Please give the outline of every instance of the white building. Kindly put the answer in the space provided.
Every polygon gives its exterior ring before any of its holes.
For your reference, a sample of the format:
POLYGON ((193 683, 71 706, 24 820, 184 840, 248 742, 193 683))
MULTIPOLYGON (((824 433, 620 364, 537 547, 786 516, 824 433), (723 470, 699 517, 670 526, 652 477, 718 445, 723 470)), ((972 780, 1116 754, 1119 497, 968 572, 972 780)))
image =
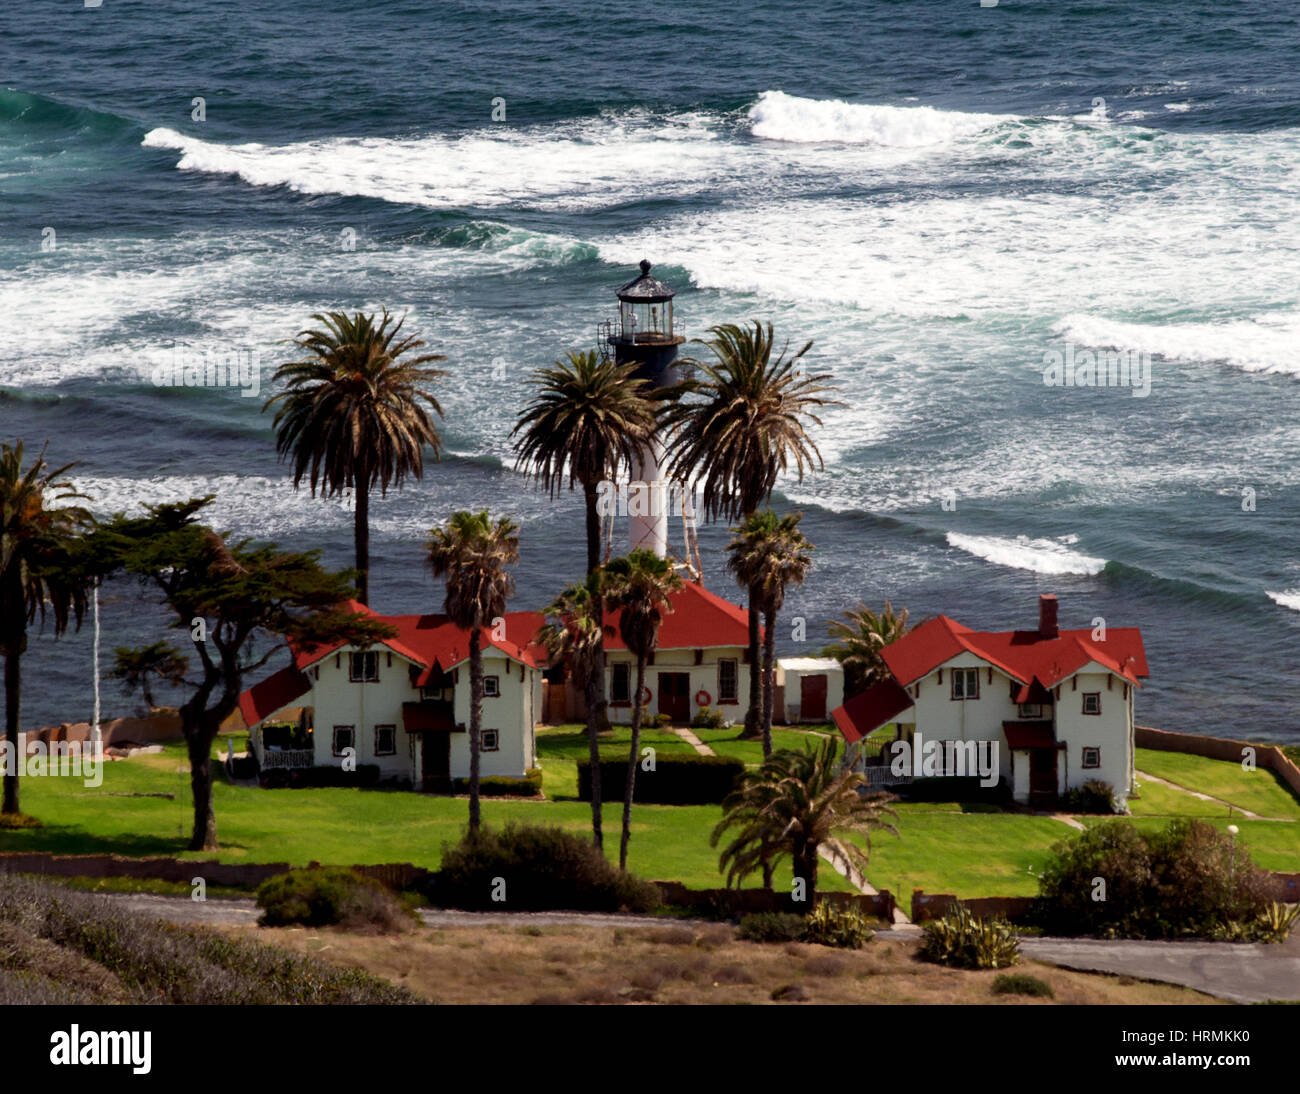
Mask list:
POLYGON ((789 724, 806 723, 825 723, 828 719, 828 712, 843 703, 844 675, 842 664, 833 658, 821 657, 791 658, 778 659, 776 665, 777 709, 775 719, 789 724))
MULTIPOLYGON (((395 779, 419 789, 444 789, 455 778, 468 778, 470 758, 467 726, 470 718, 468 634, 439 615, 380 615, 353 601, 347 606, 396 627, 398 634, 363 651, 346 644, 293 650, 293 663, 240 695, 240 711, 250 731, 250 746, 263 770, 279 767, 342 766, 349 757, 357 764, 377 765, 382 779, 395 779), (297 715, 288 727, 276 720, 287 711, 297 715)), ((536 764, 533 728, 540 710, 545 649, 534 644, 542 619, 538 613, 520 612, 506 615, 504 636, 482 630, 484 685, 481 750, 481 775, 521 777, 536 764)))
POLYGON ((919 732, 928 741, 994 741, 1002 777, 1017 802, 1050 808, 1059 796, 1091 779, 1109 782, 1121 807, 1125 807, 1134 782, 1134 694, 1149 672, 1140 631, 1136 628, 1058 629, 1056 596, 1043 595, 1036 631, 976 632, 943 615, 929 620, 883 650, 882 656, 893 678, 865 690, 831 713, 848 742, 856 742, 887 723, 896 723, 896 739, 909 739, 919 732))

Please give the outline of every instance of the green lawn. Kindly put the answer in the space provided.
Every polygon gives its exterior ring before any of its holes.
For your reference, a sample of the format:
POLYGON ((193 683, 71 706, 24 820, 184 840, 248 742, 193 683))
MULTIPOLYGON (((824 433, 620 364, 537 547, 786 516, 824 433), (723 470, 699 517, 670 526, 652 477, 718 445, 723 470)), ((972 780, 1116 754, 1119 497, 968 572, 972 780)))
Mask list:
MULTIPOLYGON (((1241 829, 1236 842, 1249 853, 1256 864, 1265 869, 1282 872, 1300 872, 1300 824, 1293 822, 1254 820, 1237 817, 1205 817, 1204 819, 1222 831, 1230 824, 1236 824, 1241 829)), ((1144 833, 1158 831, 1169 823, 1170 818, 1134 817, 1131 821, 1144 833)), ((1107 817, 1080 817, 1081 822, 1088 826, 1107 822, 1107 817)))
POLYGON ((1140 780, 1140 798, 1130 798, 1130 808, 1134 816, 1158 816, 1162 817, 1181 816, 1215 817, 1228 815, 1229 807, 1195 797, 1187 791, 1147 780, 1140 780))
POLYGON ((1138 749, 1136 755, 1136 768, 1183 787, 1219 798, 1264 817, 1300 819, 1300 802, 1273 772, 1263 769, 1245 770, 1238 764, 1183 753, 1138 749))
MULTIPOLYGON (((219 776, 213 792, 221 850, 214 855, 184 851, 192 816, 184 747, 169 743, 164 753, 106 764, 103 785, 94 790, 71 778, 23 778, 21 789, 23 810, 45 822, 38 830, 0 831, 0 850, 64 853, 108 852, 131 856, 161 855, 234 861, 345 864, 405 862, 436 868, 443 843, 457 840, 466 820, 467 800, 429 796, 404 791, 347 789, 271 790, 232 786, 219 776), (175 798, 141 796, 168 793, 175 798)), ((717 806, 680 807, 639 805, 634 808, 629 866, 641 877, 676 880, 698 888, 720 887, 716 851, 709 846, 709 836, 721 813, 717 806)), ((554 825, 579 832, 590 831, 590 805, 573 800, 540 802, 483 799, 484 822, 496 826, 512 819, 554 825)), ((622 803, 610 803, 603 810, 607 852, 616 858, 622 803)), ((824 888, 849 888, 837 875, 828 870, 824 888)), ((789 870, 777 875, 777 885, 789 887, 789 870)))
MULTIPOLYGON (((726 729, 696 729, 692 731, 719 755, 741 760, 748 765, 758 765, 763 761, 762 742, 758 740, 741 740, 739 726, 726 729)), ((808 730, 774 726, 772 732, 774 750, 802 750, 825 739, 826 727, 809 727, 808 730)))

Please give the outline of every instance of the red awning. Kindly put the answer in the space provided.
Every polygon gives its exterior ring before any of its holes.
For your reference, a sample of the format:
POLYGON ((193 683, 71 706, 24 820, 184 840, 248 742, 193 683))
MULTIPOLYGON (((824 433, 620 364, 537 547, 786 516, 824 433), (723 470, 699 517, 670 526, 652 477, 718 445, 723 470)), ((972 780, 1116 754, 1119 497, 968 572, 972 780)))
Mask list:
POLYGON ((1003 721, 1003 729, 1010 749, 1053 748, 1057 746, 1051 721, 1003 721))
POLYGON ((449 703, 442 702, 426 702, 404 702, 402 707, 403 725, 407 733, 433 731, 455 731, 456 727, 449 703))
POLYGON ((831 712, 832 719, 849 743, 854 743, 892 720, 899 714, 913 705, 913 697, 892 679, 877 684, 853 697, 831 712))

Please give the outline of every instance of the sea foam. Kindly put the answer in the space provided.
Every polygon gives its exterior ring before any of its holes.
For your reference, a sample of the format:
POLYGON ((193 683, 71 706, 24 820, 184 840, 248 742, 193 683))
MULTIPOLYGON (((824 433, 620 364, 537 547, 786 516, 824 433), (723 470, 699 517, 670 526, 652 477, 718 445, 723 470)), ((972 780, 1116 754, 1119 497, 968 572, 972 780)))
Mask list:
POLYGON ((1009 538, 989 536, 978 536, 949 532, 946 537, 949 545, 994 564, 1049 575, 1063 575, 1070 574, 1097 575, 1105 566, 1107 560, 1088 556, 1069 549, 1063 542, 1046 539, 1034 539, 1024 536, 1009 538))
POLYGON ((838 100, 821 100, 793 96, 778 90, 763 92, 749 111, 752 135, 765 139, 801 143, 841 142, 874 144, 895 147, 912 148, 943 144, 979 133, 1004 121, 1013 120, 1012 116, 946 111, 927 106, 897 106, 850 103, 838 100))

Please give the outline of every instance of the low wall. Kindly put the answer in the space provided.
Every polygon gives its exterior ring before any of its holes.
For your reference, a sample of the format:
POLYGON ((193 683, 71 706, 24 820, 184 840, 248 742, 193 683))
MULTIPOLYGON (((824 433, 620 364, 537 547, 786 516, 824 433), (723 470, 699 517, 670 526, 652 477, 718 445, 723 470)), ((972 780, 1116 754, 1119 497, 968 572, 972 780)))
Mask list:
POLYGON ((1276 746, 1204 735, 1179 733, 1142 726, 1135 726, 1135 743, 1138 748, 1187 753, 1230 762, 1241 763, 1246 748, 1254 749, 1257 766, 1274 772, 1300 797, 1300 769, 1276 746))
MULTIPOLYGON (((202 877, 207 884, 246 887, 256 886, 271 877, 295 869, 287 863, 223 863, 211 860, 186 860, 168 857, 133 858, 107 854, 65 855, 20 852, 16 853, 0 853, 0 873, 16 873, 66 877, 108 878, 113 877, 158 880, 189 884, 195 877, 202 877)), ((427 878, 431 871, 408 863, 355 866, 351 868, 357 872, 376 879, 394 889, 406 889, 427 878)))
MULTIPOLYGON (((1003 916, 1013 923, 1026 921, 1036 897, 990 897, 969 899, 961 901, 972 913, 981 917, 1003 916)), ((959 900, 954 894, 927 894, 920 890, 914 890, 912 894, 911 911, 911 921, 918 923, 943 917, 959 900)))
MULTIPOLYGON (((736 916, 764 912, 797 912, 803 910, 793 902, 787 892, 757 888, 743 889, 691 889, 675 881, 654 881, 665 903, 730 916, 736 916)), ((896 904, 893 894, 886 890, 874 895, 839 892, 819 892, 817 900, 843 907, 855 907, 864 913, 891 922, 896 904)))

